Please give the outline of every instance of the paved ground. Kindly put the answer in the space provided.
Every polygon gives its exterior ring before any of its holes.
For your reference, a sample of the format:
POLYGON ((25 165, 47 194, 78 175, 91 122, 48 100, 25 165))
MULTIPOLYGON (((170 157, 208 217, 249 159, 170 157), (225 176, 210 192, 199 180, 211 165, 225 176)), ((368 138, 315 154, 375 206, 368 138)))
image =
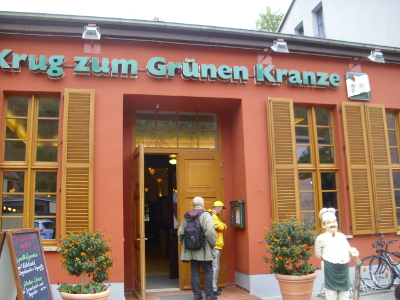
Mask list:
MULTIPOLYGON (((193 300, 193 294, 191 290, 169 289, 164 289, 159 291, 155 290, 149 290, 146 294, 146 300, 193 300)), ((221 296, 219 296, 219 300, 233 300, 237 299, 242 300, 283 300, 282 296, 276 297, 267 297, 261 298, 251 295, 240 289, 236 287, 228 287, 224 288, 221 296)), ((387 290, 368 290, 360 293, 359 300, 395 300, 394 295, 394 288, 387 290)), ((312 300, 323 300, 326 298, 315 291, 312 296, 312 300)), ((125 292, 125 300, 136 300, 137 298, 130 292, 125 292)), ((350 300, 353 300, 354 298, 352 294, 350 294, 350 300)))
MULTIPOLYGON (((382 290, 368 291, 365 293, 360 293, 360 295, 359 299, 362 300, 394 300, 394 288, 389 289, 391 290, 382 290)), ((317 295, 320 293, 314 293, 312 297, 312 300, 320 300, 325 299, 325 297, 321 295, 317 295)), ((284 298, 280 297, 266 297, 261 299, 265 300, 281 300, 284 298)), ((352 294, 350 298, 350 299, 354 299, 352 294)))
MULTIPOLYGON (((146 300, 193 300, 194 298, 192 290, 168 289, 163 289, 159 291, 153 290, 147 290, 146 295, 146 300)), ((237 287, 227 287, 223 289, 222 294, 219 298, 219 300, 261 300, 261 298, 251 295, 237 287)), ((125 291, 125 300, 135 300, 137 299, 132 292, 125 291)), ((205 300, 204 289, 203 291, 203 296, 205 300)))

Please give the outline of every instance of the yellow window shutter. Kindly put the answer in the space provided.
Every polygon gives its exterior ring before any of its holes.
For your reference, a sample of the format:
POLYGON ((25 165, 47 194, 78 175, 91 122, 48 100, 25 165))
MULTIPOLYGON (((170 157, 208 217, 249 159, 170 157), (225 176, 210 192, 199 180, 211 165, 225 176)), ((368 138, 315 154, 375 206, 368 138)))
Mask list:
POLYGON ((352 228, 353 234, 370 234, 376 232, 375 222, 373 220, 375 219, 372 187, 372 182, 369 165, 369 155, 367 133, 366 115, 365 114, 364 105, 360 103, 342 103, 342 112, 344 131, 347 167, 348 171, 349 189, 351 208, 352 228))
POLYGON ((86 90, 66 89, 64 96, 63 144, 62 149, 63 156, 62 175, 62 235, 64 236, 67 232, 86 229, 92 232, 93 228, 93 165, 94 143, 94 90, 86 90))
POLYGON ((396 211, 394 200, 394 193, 390 162, 390 156, 387 135, 387 130, 385 121, 386 117, 385 111, 383 105, 367 104, 366 109, 369 131, 368 129, 371 153, 372 179, 375 203, 375 219, 377 228, 377 232, 393 232, 397 231, 396 226, 396 211))
POLYGON ((270 166, 273 214, 273 218, 285 219, 290 214, 295 214, 298 218, 300 209, 298 203, 298 176, 295 141, 293 104, 291 99, 268 98, 267 103, 268 122, 269 144, 270 166))

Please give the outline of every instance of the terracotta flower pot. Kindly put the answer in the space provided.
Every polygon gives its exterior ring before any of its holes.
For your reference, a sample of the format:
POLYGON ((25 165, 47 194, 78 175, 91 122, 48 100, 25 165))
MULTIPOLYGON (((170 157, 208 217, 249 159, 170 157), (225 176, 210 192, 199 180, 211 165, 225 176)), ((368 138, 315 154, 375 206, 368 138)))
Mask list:
POLYGON ((314 281, 317 276, 316 272, 312 274, 299 276, 275 274, 276 277, 279 283, 282 296, 283 300, 311 300, 313 291, 314 281))
POLYGON ((90 294, 72 294, 61 292, 60 295, 63 300, 107 300, 111 292, 110 288, 109 287, 106 291, 100 293, 90 294))

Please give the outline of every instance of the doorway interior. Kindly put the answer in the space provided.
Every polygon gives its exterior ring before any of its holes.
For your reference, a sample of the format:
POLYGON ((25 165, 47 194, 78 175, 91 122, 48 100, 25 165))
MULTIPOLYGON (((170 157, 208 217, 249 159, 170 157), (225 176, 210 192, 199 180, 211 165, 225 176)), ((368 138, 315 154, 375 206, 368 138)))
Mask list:
POLYGON ((146 290, 158 289, 179 288, 178 248, 177 231, 178 227, 177 214, 177 189, 176 166, 176 154, 172 153, 170 154, 146 154, 144 158, 145 212, 145 235, 147 240, 145 245, 146 265, 146 290))

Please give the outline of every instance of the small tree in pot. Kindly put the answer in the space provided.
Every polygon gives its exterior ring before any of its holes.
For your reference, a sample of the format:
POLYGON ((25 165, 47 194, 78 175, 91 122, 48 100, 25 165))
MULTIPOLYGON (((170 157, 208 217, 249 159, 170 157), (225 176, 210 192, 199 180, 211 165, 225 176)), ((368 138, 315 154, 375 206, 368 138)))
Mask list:
POLYGON ((313 247, 318 234, 315 229, 315 226, 312 220, 306 222, 299 220, 294 216, 290 216, 286 219, 282 220, 271 220, 271 228, 265 228, 265 232, 264 239, 268 245, 266 247, 266 251, 268 255, 261 255, 266 263, 271 263, 271 273, 286 275, 294 275, 298 276, 310 274, 315 272, 316 268, 309 264, 308 261, 313 253, 313 247))
POLYGON ((56 250, 62 255, 61 266, 65 268, 70 275, 79 277, 82 276, 82 283, 77 285, 71 284, 61 284, 58 289, 60 293, 77 294, 91 294, 102 293, 110 289, 104 282, 109 279, 111 274, 109 270, 113 265, 114 258, 110 258, 111 247, 110 242, 110 238, 105 238, 104 231, 89 232, 85 230, 80 231, 70 232, 66 236, 60 239, 60 244, 56 250), (90 276, 93 282, 86 282, 90 276))
POLYGON ((286 300, 310 300, 312 296, 313 283, 317 275, 316 270, 317 268, 308 263, 310 258, 313 253, 313 247, 318 234, 312 219, 307 222, 299 220, 294 216, 289 216, 285 219, 281 220, 271 220, 271 228, 265 228, 265 232, 264 239, 267 243, 266 249, 267 255, 261 255, 265 262, 271 264, 270 272, 274 273, 279 283, 283 299, 286 300))

